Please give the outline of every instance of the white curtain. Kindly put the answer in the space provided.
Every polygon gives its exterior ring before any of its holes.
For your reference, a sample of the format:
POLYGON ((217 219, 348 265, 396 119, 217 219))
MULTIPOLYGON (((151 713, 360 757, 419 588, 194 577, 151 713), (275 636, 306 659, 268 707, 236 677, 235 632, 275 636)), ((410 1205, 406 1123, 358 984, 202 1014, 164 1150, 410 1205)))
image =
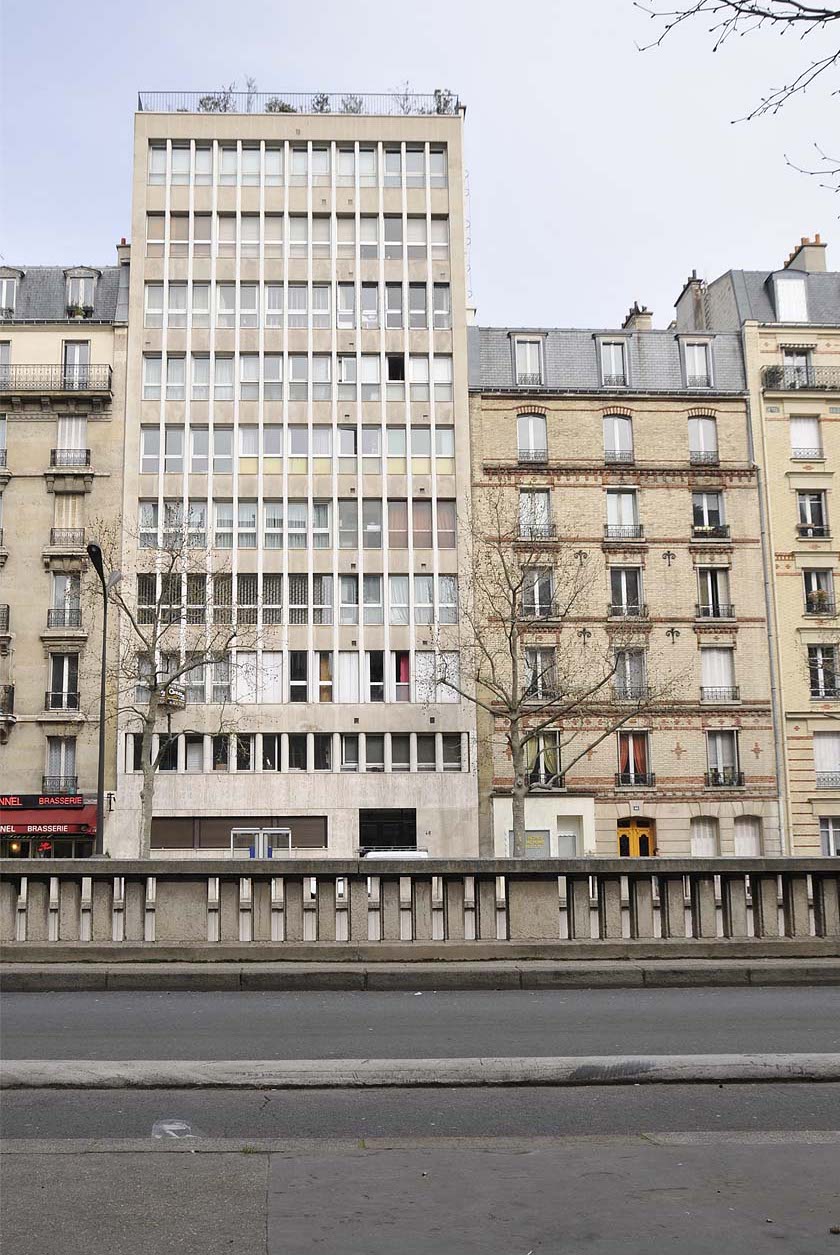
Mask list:
POLYGON ((732 650, 728 648, 702 648, 701 653, 701 683, 703 687, 716 688, 729 688, 734 687, 734 655, 732 650))
POLYGON ((202 772, 204 761, 204 750, 203 739, 186 738, 186 752, 185 763, 186 771, 191 772, 202 772))
POLYGON ((718 821, 711 817, 701 817, 692 817, 690 826, 691 842, 691 855, 695 857, 716 857, 719 850, 718 821))
POLYGON ((338 658, 338 691, 337 702, 359 702, 359 654, 355 651, 339 651, 338 658))
POLYGON ((689 433, 689 448, 691 452, 715 452, 717 448, 717 432, 715 419, 708 417, 696 417, 688 419, 689 433))
POLYGON ((753 816, 739 816, 735 818, 734 829, 734 856, 739 857, 760 857, 762 852, 762 826, 760 818, 753 816))
POLYGON ((262 655, 261 688, 261 701, 265 703, 281 703, 283 699, 282 676, 282 652, 264 651, 262 655))
POLYGON ((87 419, 83 416, 59 416, 57 427, 57 448, 67 450, 81 450, 87 448, 87 419))
POLYGON ((813 734, 813 742, 815 769, 816 773, 835 773, 840 772, 840 733, 830 732, 818 732, 813 734))
POLYGON ((795 451, 802 449, 815 450, 821 448, 819 421, 817 417, 795 417, 790 419, 790 430, 791 448, 795 451))
POLYGON ((635 494, 631 492, 608 492, 607 497, 607 521, 609 525, 618 526, 633 525, 635 521, 635 494))

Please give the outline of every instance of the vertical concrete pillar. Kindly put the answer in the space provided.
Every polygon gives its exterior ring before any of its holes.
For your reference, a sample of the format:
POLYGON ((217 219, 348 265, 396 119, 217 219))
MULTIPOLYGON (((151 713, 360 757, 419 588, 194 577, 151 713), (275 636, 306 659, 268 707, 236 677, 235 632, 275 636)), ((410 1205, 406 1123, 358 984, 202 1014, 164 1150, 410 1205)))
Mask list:
POLYGON ((778 892, 777 875, 768 873, 758 873, 750 876, 753 911, 754 935, 759 938, 779 937, 780 933, 778 917, 778 892))
POLYGON ((599 935, 602 940, 622 939, 621 895, 621 875, 599 874, 597 878, 598 900, 599 935))
POLYGON ((481 940, 496 940, 496 900, 495 877, 491 876, 480 876, 477 881, 478 935, 481 940))
POLYGON ((367 879, 364 875, 349 876, 349 890, 350 940, 354 942, 368 942, 368 902, 367 879))
POLYGON ((591 915, 590 880, 588 875, 571 876, 567 874, 566 881, 568 928, 569 939, 590 941, 592 938, 591 915))
POLYGON ((782 871, 782 880, 785 935, 789 937, 806 937, 811 935, 807 877, 805 873, 795 873, 782 871))
POLYGON ((465 940, 464 915, 464 890, 463 879, 459 877, 447 877, 444 882, 446 926, 446 937, 450 940, 465 940))
POLYGON ((745 878, 743 873, 721 875, 721 889, 723 928, 724 936, 732 939, 748 937, 748 919, 745 878))
POLYGON ((317 917, 318 923, 318 939, 322 941, 334 941, 336 937, 336 886, 335 879, 319 875, 317 883, 318 911, 317 917))
POLYGON ((690 879, 690 890, 692 931, 694 938, 714 938, 716 934, 716 913, 715 880, 713 874, 691 874, 690 879))
POLYGON ((652 877, 649 875, 631 876, 629 880, 630 923, 631 938, 639 939, 648 939, 654 936, 653 888, 652 883, 652 877))
POLYGON ((685 938, 685 920, 684 883, 682 875, 662 875, 659 879, 661 933, 662 937, 671 939, 685 938))
POLYGON ((817 936, 832 937, 840 936, 840 877, 836 874, 814 873, 812 877, 815 923, 817 936))

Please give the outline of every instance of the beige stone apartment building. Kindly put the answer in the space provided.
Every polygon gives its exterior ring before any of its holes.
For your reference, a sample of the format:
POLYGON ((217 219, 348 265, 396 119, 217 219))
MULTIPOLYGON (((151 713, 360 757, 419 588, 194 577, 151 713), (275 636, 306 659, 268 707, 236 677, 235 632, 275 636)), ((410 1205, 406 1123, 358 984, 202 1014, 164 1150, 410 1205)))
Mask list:
MULTIPOLYGON (((118 247, 119 265, 106 267, 0 267, 0 673, 0 832, 3 854, 46 857, 91 854, 96 827, 101 606, 94 597, 85 546, 96 537, 96 521, 118 517, 122 494, 123 408, 128 302, 128 248, 118 247)), ((110 723, 106 743, 106 789, 115 789, 115 726, 110 723)))
MULTIPOLYGON (((474 503, 502 497, 513 524, 511 553, 538 547, 538 561, 524 570, 518 633, 523 691, 546 716, 545 694, 558 684, 555 658, 564 641, 579 639, 615 664, 610 684, 569 723, 559 719, 530 742, 525 822, 528 855, 777 854, 784 850, 779 817, 757 479, 748 439, 746 384, 738 332, 684 334, 676 329, 652 330, 649 311, 634 307, 620 331, 471 327, 470 375, 474 503), (557 608, 570 562, 586 573, 583 592, 561 619, 557 608), (569 770, 564 765, 587 744, 591 747, 569 770)), ((481 850, 503 856, 510 848, 512 774, 505 719, 483 714, 479 721, 481 850)))
POLYGON ((677 301, 677 326, 685 332, 738 331, 742 336, 748 383, 754 458, 759 468, 766 533, 765 561, 773 598, 774 672, 780 696, 787 821, 791 837, 791 853, 840 855, 840 620, 838 616, 838 500, 835 479, 840 463, 840 273, 827 270, 825 245, 817 235, 813 241, 804 237, 782 266, 772 271, 731 270, 708 284, 692 276, 677 301))
MULTIPOLYGON (((184 628, 173 665, 181 664, 201 634, 222 621, 241 632, 228 651, 185 678, 182 709, 170 710, 154 736, 153 753, 166 741, 156 778, 151 850, 179 858, 255 844, 257 829, 276 850, 349 856, 368 848, 397 847, 459 856, 477 853, 474 708, 441 682, 442 668, 458 668, 458 594, 462 555, 456 525, 456 501, 470 498, 462 142, 463 110, 444 92, 431 97, 314 97, 143 95, 136 115, 125 460, 123 569, 134 577, 139 615, 160 595, 167 530, 187 526, 204 564, 176 593, 184 628)), ((142 757, 136 722, 126 715, 120 727, 117 809, 108 848, 117 856, 137 851, 142 757)))

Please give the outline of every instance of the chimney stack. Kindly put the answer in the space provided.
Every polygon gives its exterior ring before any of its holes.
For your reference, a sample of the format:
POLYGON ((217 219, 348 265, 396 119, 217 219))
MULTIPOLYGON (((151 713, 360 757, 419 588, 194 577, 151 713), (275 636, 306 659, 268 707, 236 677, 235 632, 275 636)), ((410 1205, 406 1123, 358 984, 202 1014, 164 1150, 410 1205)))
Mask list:
POLYGON ((826 244, 821 241, 820 233, 816 233, 813 241, 808 237, 801 237, 800 243, 792 252, 784 264, 784 268, 811 273, 820 272, 825 272, 827 268, 826 259, 826 244))
POLYGON ((652 329, 652 325, 653 313, 645 306, 640 306, 638 302, 634 302, 629 311, 622 325, 622 329, 634 331, 648 331, 652 329))

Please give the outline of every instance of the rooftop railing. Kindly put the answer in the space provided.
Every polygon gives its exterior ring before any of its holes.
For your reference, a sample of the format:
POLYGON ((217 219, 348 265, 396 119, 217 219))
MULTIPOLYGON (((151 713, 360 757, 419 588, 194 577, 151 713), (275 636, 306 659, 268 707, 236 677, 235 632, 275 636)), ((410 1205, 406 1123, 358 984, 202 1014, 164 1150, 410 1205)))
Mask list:
POLYGON ((438 89, 431 94, 407 93, 331 93, 243 92, 219 89, 205 92, 139 92, 138 97, 138 112, 172 113, 247 114, 280 113, 397 116, 449 116, 458 114, 462 107, 459 98, 448 90, 438 89))

